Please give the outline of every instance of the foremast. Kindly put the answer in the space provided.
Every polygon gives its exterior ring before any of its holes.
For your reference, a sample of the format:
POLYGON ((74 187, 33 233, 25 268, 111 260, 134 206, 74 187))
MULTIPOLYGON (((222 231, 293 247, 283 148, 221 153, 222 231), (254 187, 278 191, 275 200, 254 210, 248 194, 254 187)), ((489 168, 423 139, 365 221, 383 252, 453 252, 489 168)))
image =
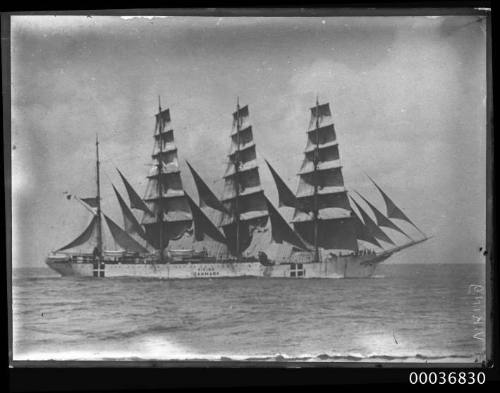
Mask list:
POLYGON ((331 119, 331 111, 328 103, 320 104, 318 98, 314 107, 310 108, 311 116, 307 133, 307 144, 304 153, 304 159, 299 172, 299 183, 296 195, 296 208, 292 222, 296 231, 309 243, 314 246, 314 262, 320 262, 320 248, 354 251, 358 250, 356 227, 356 222, 352 212, 344 185, 338 145, 334 125, 331 119))

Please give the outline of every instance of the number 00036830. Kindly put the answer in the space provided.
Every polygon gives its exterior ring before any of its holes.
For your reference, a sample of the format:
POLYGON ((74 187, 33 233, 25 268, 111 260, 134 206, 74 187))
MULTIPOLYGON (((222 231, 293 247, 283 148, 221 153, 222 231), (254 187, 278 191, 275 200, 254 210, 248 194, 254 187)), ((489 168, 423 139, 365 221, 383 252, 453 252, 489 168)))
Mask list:
POLYGON ((485 384, 485 372, 464 372, 466 371, 458 372, 450 371, 452 372, 427 372, 423 371, 421 372, 411 372, 409 375, 409 380, 411 384, 458 384, 462 385, 469 384, 485 384))

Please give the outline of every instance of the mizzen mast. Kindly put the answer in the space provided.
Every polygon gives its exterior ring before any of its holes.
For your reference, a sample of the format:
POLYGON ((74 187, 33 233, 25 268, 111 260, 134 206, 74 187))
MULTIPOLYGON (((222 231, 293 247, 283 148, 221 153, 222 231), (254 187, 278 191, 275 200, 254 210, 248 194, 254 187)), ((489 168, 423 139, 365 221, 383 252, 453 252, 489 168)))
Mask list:
POLYGON ((97 133, 96 136, 96 175, 97 197, 97 243, 98 255, 99 259, 102 257, 103 249, 102 233, 101 210, 100 184, 100 172, 99 149, 99 143, 97 133))

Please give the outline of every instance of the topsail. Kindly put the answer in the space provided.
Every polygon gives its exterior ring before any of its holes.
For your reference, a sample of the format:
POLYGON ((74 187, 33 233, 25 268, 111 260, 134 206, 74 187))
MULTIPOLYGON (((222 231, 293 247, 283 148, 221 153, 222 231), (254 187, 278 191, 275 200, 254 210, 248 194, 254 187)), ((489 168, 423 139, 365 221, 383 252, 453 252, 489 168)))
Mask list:
POLYGON ((192 228, 192 217, 190 207, 184 192, 180 172, 177 155, 177 148, 174 142, 174 133, 171 126, 169 109, 164 110, 160 109, 156 117, 156 121, 154 137, 155 143, 153 154, 154 164, 148 178, 148 184, 145 199, 148 209, 153 214, 145 213, 142 220, 147 236, 148 242, 158 249, 162 250, 168 245, 169 241, 178 239, 192 228))

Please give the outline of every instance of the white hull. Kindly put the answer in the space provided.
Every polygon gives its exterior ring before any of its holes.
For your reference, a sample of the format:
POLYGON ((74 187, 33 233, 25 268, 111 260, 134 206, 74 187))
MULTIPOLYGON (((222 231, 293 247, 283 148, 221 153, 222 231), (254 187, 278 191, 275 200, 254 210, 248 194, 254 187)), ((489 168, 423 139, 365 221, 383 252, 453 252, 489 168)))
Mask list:
POLYGON ((139 258, 135 263, 122 263, 114 261, 110 263, 103 263, 99 265, 90 261, 75 261, 68 258, 49 257, 46 262, 48 266, 63 276, 100 277, 138 277, 168 279, 221 278, 240 277, 298 278, 366 278, 372 276, 376 268, 377 264, 388 258, 392 254, 345 256, 330 259, 320 262, 294 262, 265 266, 258 261, 232 261, 165 263, 160 263, 145 262, 139 258))

